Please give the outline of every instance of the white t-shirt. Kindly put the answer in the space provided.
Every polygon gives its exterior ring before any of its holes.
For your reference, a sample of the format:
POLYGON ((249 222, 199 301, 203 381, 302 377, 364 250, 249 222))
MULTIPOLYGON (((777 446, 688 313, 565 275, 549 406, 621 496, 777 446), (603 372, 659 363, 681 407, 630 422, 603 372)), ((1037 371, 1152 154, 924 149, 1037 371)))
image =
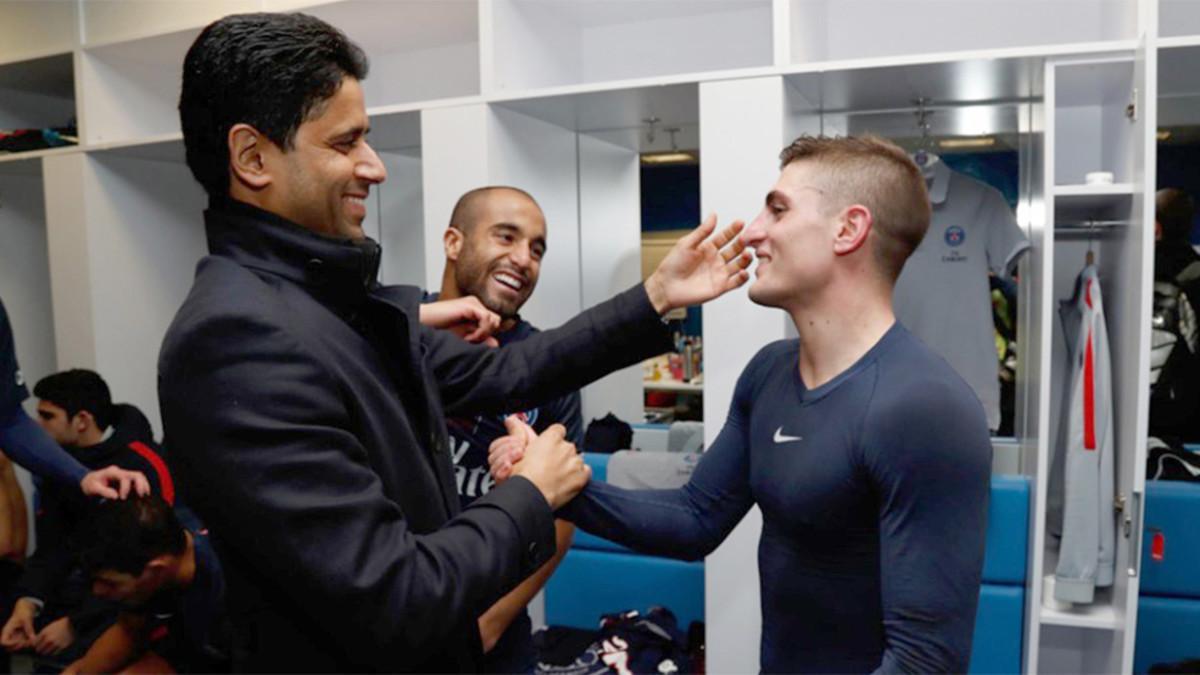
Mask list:
POLYGON ((998 369, 988 276, 989 271, 999 276, 1006 275, 1018 256, 1030 246, 1002 194, 993 187, 951 170, 939 160, 929 169, 932 175, 929 190, 933 209, 932 220, 925 238, 907 262, 897 282, 894 294, 894 309, 899 321, 943 358, 970 384, 984 405, 991 430, 999 428, 1000 420, 998 369))

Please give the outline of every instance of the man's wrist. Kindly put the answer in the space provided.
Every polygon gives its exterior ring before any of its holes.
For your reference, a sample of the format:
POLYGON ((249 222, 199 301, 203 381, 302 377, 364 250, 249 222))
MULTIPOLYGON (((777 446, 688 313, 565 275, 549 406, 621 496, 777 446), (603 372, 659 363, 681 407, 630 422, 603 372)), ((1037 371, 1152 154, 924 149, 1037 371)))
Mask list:
POLYGON ((657 271, 650 275, 644 284, 649 301, 656 312, 659 316, 663 316, 672 309, 668 299, 665 284, 657 271))

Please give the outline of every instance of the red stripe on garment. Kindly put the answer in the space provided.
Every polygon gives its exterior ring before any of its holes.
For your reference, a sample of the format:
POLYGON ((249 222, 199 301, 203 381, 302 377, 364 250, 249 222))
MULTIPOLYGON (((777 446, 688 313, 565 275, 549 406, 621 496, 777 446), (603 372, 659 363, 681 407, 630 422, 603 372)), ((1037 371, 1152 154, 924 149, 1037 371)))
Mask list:
POLYGON ((129 447, 152 465, 157 475, 162 497, 167 503, 173 506, 175 495, 175 491, 172 479, 168 469, 162 458, 148 446, 140 442, 137 441, 130 443, 129 447))
POLYGON ((1084 412, 1083 428, 1084 434, 1084 449, 1093 452, 1096 448, 1095 419, 1095 402, 1094 387, 1095 383, 1094 366, 1093 333, 1090 325, 1088 331, 1084 364, 1084 412))
POLYGON ((1091 292, 1092 280, 1087 278, 1085 286, 1085 302, 1089 309, 1093 307, 1091 296, 1091 292))

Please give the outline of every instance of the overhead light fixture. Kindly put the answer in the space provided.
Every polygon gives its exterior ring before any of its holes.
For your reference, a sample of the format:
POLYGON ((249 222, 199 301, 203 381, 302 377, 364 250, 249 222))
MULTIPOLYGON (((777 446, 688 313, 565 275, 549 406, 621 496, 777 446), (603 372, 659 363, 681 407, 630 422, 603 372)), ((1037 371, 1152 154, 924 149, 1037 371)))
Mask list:
POLYGON ((990 147, 996 144, 995 138, 990 136, 982 137, 958 138, 943 139, 939 141, 939 146, 943 148, 953 149, 964 148, 969 148, 990 147))
POLYGON ((644 164, 656 165, 667 164, 673 164, 694 163, 698 161, 698 157, 695 153, 683 151, 669 151, 665 152, 646 153, 641 155, 641 162, 644 164))
POLYGON ((1163 129, 1159 129, 1156 134, 1157 141, 1165 141, 1170 139, 1173 133, 1169 130, 1163 129))

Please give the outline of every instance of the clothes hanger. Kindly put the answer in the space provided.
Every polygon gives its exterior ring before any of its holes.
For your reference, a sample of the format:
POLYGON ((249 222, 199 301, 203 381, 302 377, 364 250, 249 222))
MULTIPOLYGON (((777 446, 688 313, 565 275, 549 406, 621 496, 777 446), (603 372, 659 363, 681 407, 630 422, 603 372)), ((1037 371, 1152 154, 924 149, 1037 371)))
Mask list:
POLYGON ((932 141, 930 134, 932 125, 929 119, 933 112, 927 109, 930 99, 922 96, 913 101, 917 108, 914 113, 917 119, 917 126, 921 134, 921 139, 919 147, 912 157, 914 161, 923 171, 927 171, 939 161, 939 157, 931 151, 932 141))
POLYGON ((1093 248, 1093 241, 1097 225, 1095 220, 1089 220, 1088 223, 1087 248, 1085 256, 1085 266, 1093 266, 1095 263, 1095 256, 1093 248))

